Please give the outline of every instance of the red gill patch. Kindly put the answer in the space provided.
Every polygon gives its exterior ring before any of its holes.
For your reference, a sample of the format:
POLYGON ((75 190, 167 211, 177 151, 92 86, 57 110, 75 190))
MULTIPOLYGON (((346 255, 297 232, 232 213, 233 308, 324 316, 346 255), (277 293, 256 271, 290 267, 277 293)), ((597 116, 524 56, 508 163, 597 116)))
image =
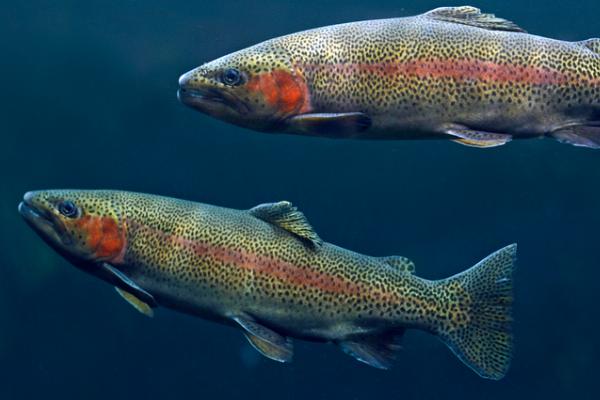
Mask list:
POLYGON ((271 72, 262 73, 251 78, 246 87, 251 91, 262 94, 266 102, 278 110, 278 112, 284 115, 289 115, 293 113, 305 113, 310 109, 308 88, 305 81, 301 76, 293 74, 287 71, 279 69, 271 72))
POLYGON ((89 248, 95 250, 95 257, 103 260, 116 261, 120 260, 125 249, 125 232, 120 230, 116 220, 111 217, 100 217, 84 216, 77 223, 78 227, 87 234, 87 244, 89 248))

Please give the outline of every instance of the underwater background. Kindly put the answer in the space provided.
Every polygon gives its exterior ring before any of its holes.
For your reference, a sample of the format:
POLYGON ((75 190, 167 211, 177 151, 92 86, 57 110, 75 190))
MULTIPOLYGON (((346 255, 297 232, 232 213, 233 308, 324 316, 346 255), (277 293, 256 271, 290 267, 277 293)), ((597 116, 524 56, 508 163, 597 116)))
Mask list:
MULTIPOLYGON (((418 14, 439 6, 463 5, 438 1, 291 0, 279 1, 131 1, 22 1, 4 2, 0 12, 0 171, 0 399, 59 398, 63 399, 176 398, 231 399, 439 399, 598 398, 600 302, 600 151, 572 147, 550 140, 523 140, 493 149, 474 149, 443 141, 351 141, 262 134, 223 123, 182 106, 176 97, 178 75, 200 64, 262 40, 313 27, 349 21, 418 14), (295 361, 287 366, 267 360, 250 348, 240 331, 160 308, 150 320, 126 304, 108 285, 73 268, 34 234, 15 210, 24 191, 48 188, 107 188, 146 192, 237 208, 286 199, 297 204, 324 240, 370 255, 404 255, 416 261, 418 275, 431 279, 446 277, 467 268, 491 252, 515 241, 519 244, 515 313, 516 352, 508 377, 498 382, 481 379, 464 365, 435 337, 409 330, 394 370, 380 371, 354 361, 334 346, 297 341, 295 361)), ((600 35, 600 1, 588 0, 570 3, 535 0, 473 1, 469 4, 516 22, 531 33, 567 40, 581 40, 600 35)))

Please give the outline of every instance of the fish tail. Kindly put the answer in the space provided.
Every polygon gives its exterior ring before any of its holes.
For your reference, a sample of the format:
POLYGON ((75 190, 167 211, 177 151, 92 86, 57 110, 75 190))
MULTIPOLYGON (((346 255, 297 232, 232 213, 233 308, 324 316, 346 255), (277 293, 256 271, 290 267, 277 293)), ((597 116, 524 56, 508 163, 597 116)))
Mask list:
POLYGON ((511 331, 513 295, 512 291, 513 273, 516 258, 517 244, 512 244, 493 253, 469 269, 449 278, 437 282, 441 289, 441 296, 446 298, 447 310, 441 318, 435 329, 438 335, 463 362, 482 377, 497 380, 505 376, 510 364, 513 347, 513 336, 511 331))

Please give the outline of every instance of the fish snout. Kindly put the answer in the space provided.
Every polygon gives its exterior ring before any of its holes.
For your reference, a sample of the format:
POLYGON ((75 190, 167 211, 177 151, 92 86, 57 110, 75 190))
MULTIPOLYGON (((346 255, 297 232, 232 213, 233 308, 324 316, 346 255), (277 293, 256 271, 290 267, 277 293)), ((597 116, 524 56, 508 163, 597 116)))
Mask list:
POLYGON ((179 90, 184 92, 188 91, 192 91, 202 89, 207 83, 205 76, 205 72, 202 68, 198 67, 186 72, 179 77, 178 82, 179 90))
POLYGON ((28 215, 33 208, 34 206, 34 201, 36 197, 37 197, 39 192, 35 191, 29 191, 24 194, 21 202, 19 203, 18 208, 19 213, 24 216, 28 215))
POLYGON ((27 204, 31 204, 32 200, 37 196, 38 192, 36 191, 27 191, 23 196, 23 202, 25 202, 27 204))
POLYGON ((186 72, 179 77, 178 83, 180 90, 184 90, 189 87, 189 84, 193 75, 194 70, 186 72))
POLYGON ((179 88, 177 92, 177 96, 179 101, 189 106, 193 106, 198 100, 198 97, 201 97, 201 92, 199 91, 197 73, 196 68, 183 74, 179 77, 178 82, 179 88))
POLYGON ((56 234, 52 217, 51 212, 48 208, 44 206, 42 201, 40 201, 43 193, 39 191, 31 191, 24 194, 22 201, 18 204, 18 212, 31 227, 44 237, 54 236, 56 234))
POLYGON ((180 102, 185 103, 185 98, 187 94, 187 90, 186 87, 187 87, 190 80, 190 72, 192 71, 190 71, 183 74, 179 77, 178 82, 179 88, 177 92, 177 97, 180 102))

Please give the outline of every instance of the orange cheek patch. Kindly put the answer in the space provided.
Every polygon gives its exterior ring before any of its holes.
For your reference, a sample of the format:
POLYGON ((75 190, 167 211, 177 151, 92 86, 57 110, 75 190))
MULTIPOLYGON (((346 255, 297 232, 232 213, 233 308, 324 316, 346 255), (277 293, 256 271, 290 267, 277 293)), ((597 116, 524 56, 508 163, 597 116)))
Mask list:
POLYGON ((124 233, 120 231, 117 222, 112 217, 91 217, 87 216, 82 218, 77 224, 83 231, 87 233, 87 244, 90 249, 95 249, 95 254, 98 258, 109 259, 117 256, 121 254, 125 245, 125 240, 124 233))
POLYGON ((309 108, 308 101, 308 88, 302 79, 294 76, 288 72, 283 70, 277 70, 272 72, 264 73, 252 78, 248 83, 247 86, 250 91, 259 92, 263 97, 266 103, 275 108, 282 114, 289 114, 295 112, 307 112, 309 108))
POLYGON ((124 239, 122 234, 120 231, 116 222, 113 218, 102 218, 101 220, 102 232, 103 236, 97 251, 97 255, 100 257, 110 257, 119 254, 123 248, 124 244, 124 239))
POLYGON ((282 112, 289 113, 294 111, 300 108, 300 106, 304 99, 304 94, 300 87, 294 78, 290 73, 283 71, 274 71, 272 75, 275 82, 279 89, 279 105, 282 112))

